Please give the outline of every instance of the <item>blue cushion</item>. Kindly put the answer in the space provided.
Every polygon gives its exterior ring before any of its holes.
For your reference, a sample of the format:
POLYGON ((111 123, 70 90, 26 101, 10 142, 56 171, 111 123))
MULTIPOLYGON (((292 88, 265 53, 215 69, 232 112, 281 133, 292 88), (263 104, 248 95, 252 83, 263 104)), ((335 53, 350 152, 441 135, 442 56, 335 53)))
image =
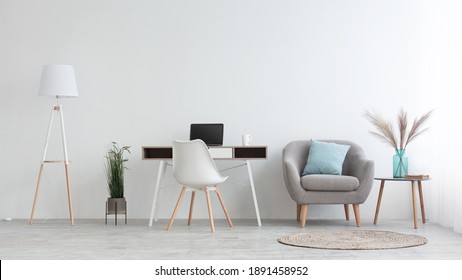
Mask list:
POLYGON ((310 174, 319 174, 342 175, 342 166, 346 155, 350 147, 349 145, 342 145, 334 143, 329 143, 311 140, 311 145, 308 156, 307 163, 302 174, 302 176, 310 174))

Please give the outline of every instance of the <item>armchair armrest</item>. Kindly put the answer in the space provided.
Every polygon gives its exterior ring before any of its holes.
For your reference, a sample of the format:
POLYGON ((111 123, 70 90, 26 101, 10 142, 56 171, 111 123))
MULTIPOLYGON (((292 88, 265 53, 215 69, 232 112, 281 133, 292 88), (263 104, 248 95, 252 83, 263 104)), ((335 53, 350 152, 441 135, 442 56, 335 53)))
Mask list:
POLYGON ((368 160, 364 158, 360 158, 359 160, 355 162, 355 165, 352 171, 354 177, 358 178, 360 184, 356 191, 363 201, 360 203, 363 203, 367 198, 371 190, 373 184, 374 174, 374 163, 372 160, 368 160))
POLYGON ((305 192, 305 191, 301 185, 300 179, 301 177, 299 170, 298 170, 293 162, 287 160, 283 160, 283 172, 284 176, 285 184, 290 195, 292 199, 298 203, 299 199, 300 198, 304 196, 305 192))

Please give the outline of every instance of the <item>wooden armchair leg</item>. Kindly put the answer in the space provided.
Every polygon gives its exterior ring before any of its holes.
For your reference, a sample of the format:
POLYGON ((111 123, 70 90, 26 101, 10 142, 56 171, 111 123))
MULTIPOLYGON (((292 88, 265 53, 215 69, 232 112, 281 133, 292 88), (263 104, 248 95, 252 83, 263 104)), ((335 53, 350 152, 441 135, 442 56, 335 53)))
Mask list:
POLYGON ((360 219, 360 215, 359 204, 353 204, 353 208, 356 222, 357 227, 360 227, 360 223, 361 223, 360 219))
POLYGON ((349 204, 344 204, 344 208, 346 220, 349 221, 349 204))
POLYGON ((307 214, 308 206, 307 204, 303 204, 302 206, 301 204, 301 226, 302 228, 305 227, 306 220, 307 214))
POLYGON ((301 207, 301 205, 299 204, 297 204, 296 211, 296 215, 297 221, 300 221, 301 207))

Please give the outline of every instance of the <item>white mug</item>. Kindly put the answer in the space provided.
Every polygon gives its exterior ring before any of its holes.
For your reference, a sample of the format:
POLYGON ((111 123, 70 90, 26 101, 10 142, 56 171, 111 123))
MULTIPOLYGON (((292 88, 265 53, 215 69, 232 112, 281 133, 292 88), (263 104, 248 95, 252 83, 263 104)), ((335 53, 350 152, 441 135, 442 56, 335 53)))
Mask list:
POLYGON ((252 140, 252 136, 247 134, 243 134, 245 135, 242 135, 242 145, 245 146, 249 146, 252 140))

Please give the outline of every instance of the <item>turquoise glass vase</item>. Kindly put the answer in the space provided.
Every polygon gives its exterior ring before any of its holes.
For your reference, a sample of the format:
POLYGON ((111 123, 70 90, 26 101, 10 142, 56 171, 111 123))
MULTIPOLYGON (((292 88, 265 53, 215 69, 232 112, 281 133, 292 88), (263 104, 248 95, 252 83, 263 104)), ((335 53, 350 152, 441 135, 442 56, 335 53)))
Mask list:
POLYGON ((393 157, 393 177, 396 178, 404 178, 407 174, 408 176, 408 157, 406 153, 405 149, 396 149, 396 153, 393 157))

